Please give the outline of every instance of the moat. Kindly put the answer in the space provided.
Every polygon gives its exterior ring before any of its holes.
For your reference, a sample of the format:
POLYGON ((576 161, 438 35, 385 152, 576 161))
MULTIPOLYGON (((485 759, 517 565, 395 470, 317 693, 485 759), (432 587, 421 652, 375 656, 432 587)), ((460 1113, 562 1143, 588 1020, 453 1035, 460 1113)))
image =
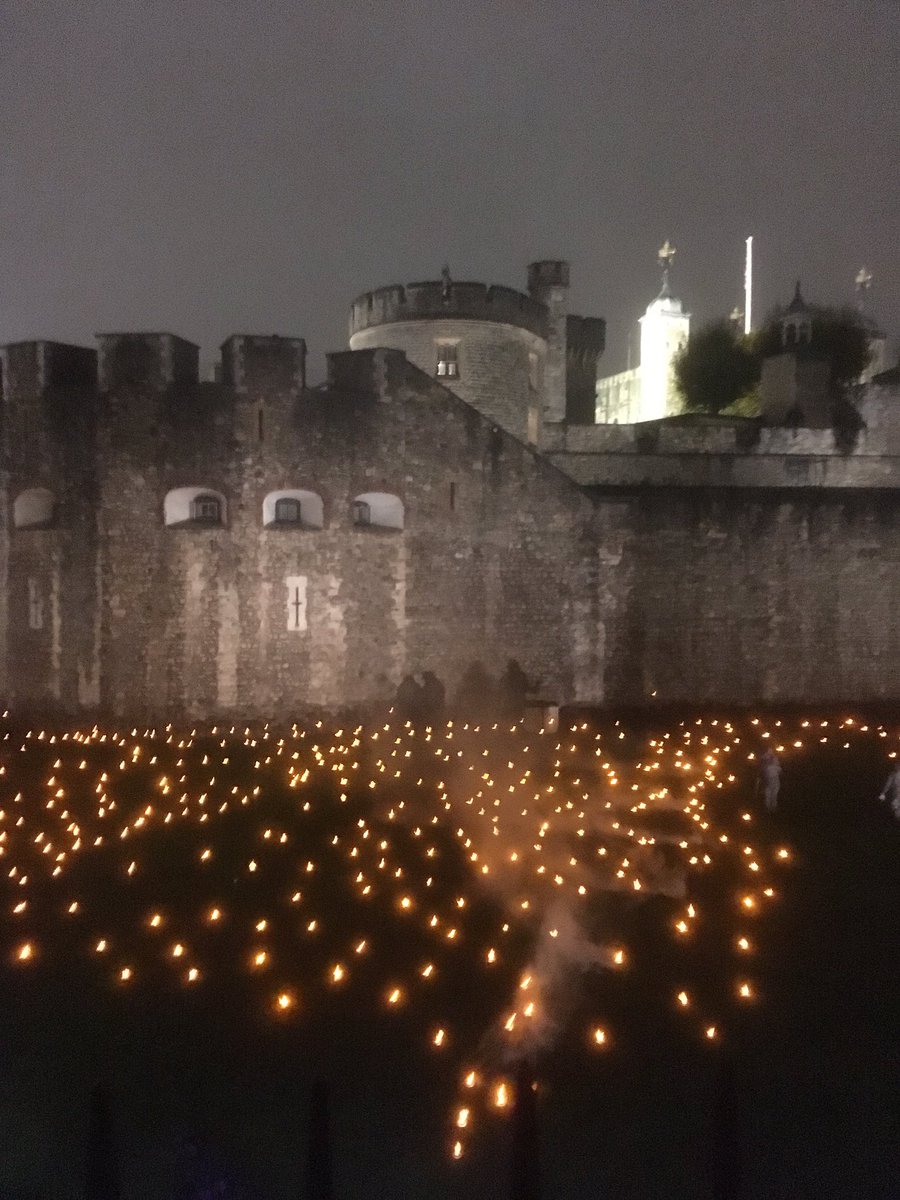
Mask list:
POLYGON ((0 1074, 4 1135, 0 1195, 26 1198, 80 1193, 90 1091, 100 1082, 110 1090, 124 1198, 209 1194, 290 1197, 303 1184, 308 1101, 317 1079, 329 1084, 336 1195, 350 1199, 391 1194, 455 1196, 507 1187, 508 1091, 522 1061, 536 1078, 545 1195, 707 1196, 723 1075, 734 1070, 741 1197, 889 1196, 898 1173, 896 915, 900 901, 900 823, 878 797, 900 742, 898 720, 845 713, 564 719, 557 732, 454 721, 430 727, 364 725, 28 728, 5 719, 2 731, 3 999, 6 1026, 0 1074), (784 766, 777 812, 765 812, 757 782, 757 758, 770 745, 784 766))

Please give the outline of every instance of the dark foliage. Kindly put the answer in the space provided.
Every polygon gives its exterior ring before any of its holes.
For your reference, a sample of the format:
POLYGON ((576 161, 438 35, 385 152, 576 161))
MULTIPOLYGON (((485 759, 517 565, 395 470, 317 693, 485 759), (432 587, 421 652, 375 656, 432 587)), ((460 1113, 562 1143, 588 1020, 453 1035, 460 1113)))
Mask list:
MULTIPOLYGON (((742 336, 730 322, 722 320, 703 326, 691 335, 687 344, 675 360, 675 380, 687 411, 719 414, 749 392, 759 381, 763 359, 782 352, 782 308, 771 312, 761 329, 749 338, 742 336)), ((858 314, 853 309, 811 308, 811 341, 799 351, 830 362, 831 385, 837 392, 856 382, 870 358, 869 335, 858 314)))
POLYGON ((687 411, 719 413, 748 392, 758 381, 760 373, 760 360, 747 340, 738 334, 729 321, 717 321, 702 327, 691 334, 687 344, 675 360, 675 380, 687 411))
MULTIPOLYGON (((812 317, 811 338, 808 352, 815 357, 826 359, 831 365, 831 383, 837 387, 848 385, 858 380, 870 358, 869 335, 858 313, 854 310, 822 307, 810 307, 812 317)), ((754 337, 754 352, 759 361, 782 350, 782 326, 783 310, 777 310, 770 314, 763 326, 754 337)))

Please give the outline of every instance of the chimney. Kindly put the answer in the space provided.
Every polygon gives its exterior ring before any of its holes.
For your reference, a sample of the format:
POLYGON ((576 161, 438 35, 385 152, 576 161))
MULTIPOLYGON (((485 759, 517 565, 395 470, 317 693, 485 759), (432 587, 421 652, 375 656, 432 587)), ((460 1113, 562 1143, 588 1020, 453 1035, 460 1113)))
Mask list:
POLYGON ((566 357, 568 292, 569 286, 569 262, 557 260, 545 260, 530 264, 528 268, 528 290, 532 298, 545 305, 548 312, 548 336, 547 353, 544 371, 544 421, 552 423, 564 422, 566 415, 566 357))

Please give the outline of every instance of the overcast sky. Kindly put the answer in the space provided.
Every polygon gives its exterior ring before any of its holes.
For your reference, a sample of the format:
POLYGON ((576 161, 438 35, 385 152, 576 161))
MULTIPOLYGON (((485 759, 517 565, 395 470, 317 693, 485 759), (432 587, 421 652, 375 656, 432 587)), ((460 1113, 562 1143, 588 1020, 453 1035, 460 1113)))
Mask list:
POLYGON ((609 321, 608 371, 624 366, 627 330, 658 289, 655 251, 667 236, 678 248, 673 279, 688 308, 701 320, 728 312, 741 298, 744 237, 755 235, 757 313, 789 295, 798 274, 810 300, 851 301, 854 275, 863 263, 875 276, 870 307, 897 344, 900 323, 900 4, 891 0, 636 0, 608 3, 592 0, 368 0, 4 0, 0 19, 0 342, 39 337, 89 343, 96 330, 163 329, 200 341, 204 360, 233 331, 305 335, 319 378, 325 351, 345 347, 348 303, 370 287, 437 276, 446 259, 454 276, 523 287, 529 260, 563 257, 572 262, 573 310, 609 321))

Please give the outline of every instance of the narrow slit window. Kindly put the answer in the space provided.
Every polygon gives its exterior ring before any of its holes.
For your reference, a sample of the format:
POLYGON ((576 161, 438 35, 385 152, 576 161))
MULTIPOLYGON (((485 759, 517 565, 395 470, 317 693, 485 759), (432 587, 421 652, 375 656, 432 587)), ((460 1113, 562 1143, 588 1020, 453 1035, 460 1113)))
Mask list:
POLYGON ((28 604, 29 628, 33 630, 42 630, 44 625, 43 614, 43 600, 38 580, 34 578, 28 578, 28 604))

